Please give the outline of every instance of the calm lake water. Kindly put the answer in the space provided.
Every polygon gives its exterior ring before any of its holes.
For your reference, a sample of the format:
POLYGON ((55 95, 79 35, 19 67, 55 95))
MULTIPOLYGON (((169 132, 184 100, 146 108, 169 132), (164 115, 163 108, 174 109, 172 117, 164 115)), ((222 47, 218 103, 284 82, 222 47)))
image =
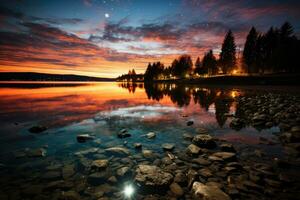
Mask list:
MULTIPOLYGON (((82 195, 89 197, 85 189, 79 189, 81 182, 88 174, 80 168, 80 163, 87 164, 95 158, 106 158, 118 162, 118 156, 102 151, 107 148, 121 146, 129 150, 131 155, 140 155, 133 145, 137 142, 142 143, 144 149, 148 149, 159 155, 164 155, 161 144, 168 143, 175 144, 174 153, 184 151, 190 142, 183 140, 183 134, 195 135, 198 128, 205 128, 213 137, 233 143, 240 153, 251 155, 255 152, 263 152, 265 160, 284 156, 284 152, 275 134, 279 132, 279 127, 259 130, 253 127, 249 126, 237 131, 228 127, 231 120, 230 114, 236 113, 236 97, 248 95, 270 93, 288 93, 293 96, 299 92, 290 92, 281 87, 270 90, 270 88, 207 87, 169 84, 150 85, 104 82, 99 83, 0 83, 0 161, 1 187, 2 197, 7 198, 13 195, 15 199, 30 198, 38 194, 28 191, 28 187, 47 184, 51 181, 61 180, 61 172, 49 174, 49 172, 58 171, 65 166, 72 166, 74 170, 69 177, 73 182, 72 188, 82 195), (78 134, 92 134, 96 139, 83 143, 78 143, 76 138, 78 134), (46 151, 45 157, 28 157, 26 153, 41 148, 46 151), (28 129, 35 125, 47 126, 47 130, 38 134, 29 133, 28 129), (122 139, 118 138, 117 133, 126 128, 132 137, 122 139), (93 151, 96 147, 97 154, 84 157, 75 154, 85 150, 93 151), (157 137, 153 140, 149 140, 144 136, 149 132, 155 132, 157 137), (187 127, 187 121, 194 121, 193 125, 187 127), (272 145, 263 143, 266 140, 270 141, 272 145)), ((121 188, 122 182, 118 181, 113 187, 121 188)), ((84 181, 85 187, 93 187, 84 181)))

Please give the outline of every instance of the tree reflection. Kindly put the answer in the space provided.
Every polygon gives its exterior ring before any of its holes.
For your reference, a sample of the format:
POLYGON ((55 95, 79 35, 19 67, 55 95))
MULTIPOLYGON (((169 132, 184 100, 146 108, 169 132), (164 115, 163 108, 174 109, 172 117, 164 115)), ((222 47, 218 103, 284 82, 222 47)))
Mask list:
MULTIPOLYGON (((215 116, 218 123, 221 128, 226 122, 227 118, 227 113, 229 113, 233 102, 236 97, 239 96, 239 92, 235 90, 223 90, 212 88, 201 88, 196 86, 190 85, 179 84, 169 83, 155 83, 157 84, 149 83, 145 83, 144 88, 147 95, 148 99, 159 101, 165 97, 169 97, 171 101, 175 104, 180 107, 187 106, 190 104, 191 99, 193 99, 194 103, 200 105, 201 108, 207 111, 209 110, 210 106, 214 106, 215 110, 215 116)), ((129 93, 134 93, 136 87, 139 87, 134 83, 124 83, 119 85, 120 87, 128 89, 129 93)), ((138 86, 142 88, 144 86, 138 86)))

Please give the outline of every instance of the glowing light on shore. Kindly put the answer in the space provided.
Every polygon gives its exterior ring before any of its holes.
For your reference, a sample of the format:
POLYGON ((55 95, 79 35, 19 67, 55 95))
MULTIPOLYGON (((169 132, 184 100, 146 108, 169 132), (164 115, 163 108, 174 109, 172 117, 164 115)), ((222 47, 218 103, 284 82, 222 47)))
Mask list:
POLYGON ((124 192, 125 197, 128 198, 132 198, 130 197, 134 194, 134 190, 135 191, 133 186, 131 185, 126 185, 123 192, 124 192))

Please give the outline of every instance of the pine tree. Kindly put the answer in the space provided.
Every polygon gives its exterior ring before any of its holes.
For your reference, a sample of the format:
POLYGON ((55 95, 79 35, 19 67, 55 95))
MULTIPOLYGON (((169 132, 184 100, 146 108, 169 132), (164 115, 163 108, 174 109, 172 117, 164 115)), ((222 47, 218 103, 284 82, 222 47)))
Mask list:
POLYGON ((223 73, 227 74, 227 73, 231 72, 234 67, 235 67, 236 61, 236 47, 233 34, 232 34, 231 30, 229 30, 225 37, 223 42, 221 51, 220 56, 220 63, 222 67, 223 73))
POLYGON ((250 68, 254 68, 256 53, 255 54, 256 49, 257 39, 258 35, 256 30, 253 26, 248 34, 245 44, 243 54, 243 60, 247 67, 245 71, 248 73, 250 73, 254 70, 250 68))
POLYGON ((217 69, 217 61, 214 55, 213 56, 213 51, 211 50, 208 52, 207 52, 203 58, 202 62, 203 72, 204 74, 208 74, 211 75, 217 74, 218 70, 217 69))
POLYGON ((198 57, 195 63, 195 73, 196 73, 200 75, 200 74, 204 74, 204 73, 201 63, 200 58, 198 57))

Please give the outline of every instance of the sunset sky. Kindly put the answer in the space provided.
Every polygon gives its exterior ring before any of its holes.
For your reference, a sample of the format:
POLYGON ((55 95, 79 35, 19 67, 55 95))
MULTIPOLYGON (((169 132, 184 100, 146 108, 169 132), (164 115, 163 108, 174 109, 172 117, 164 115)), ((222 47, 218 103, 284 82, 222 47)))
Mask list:
POLYGON ((266 1, 256 0, 243 1, 235 0, 105 0, 1 0, 0 7, 0 71, 41 72, 45 73, 76 74, 103 77, 115 77, 133 68, 139 73, 144 72, 148 62, 161 61, 167 65, 180 54, 190 54, 194 59, 198 56, 202 57, 205 51, 213 49, 215 54, 219 53, 222 41, 229 28, 233 31, 238 48, 242 50, 245 38, 251 26, 255 26, 259 31, 265 31, 271 26, 281 26, 285 21, 289 21, 294 27, 296 36, 300 36, 300 0, 270 0, 266 1))

